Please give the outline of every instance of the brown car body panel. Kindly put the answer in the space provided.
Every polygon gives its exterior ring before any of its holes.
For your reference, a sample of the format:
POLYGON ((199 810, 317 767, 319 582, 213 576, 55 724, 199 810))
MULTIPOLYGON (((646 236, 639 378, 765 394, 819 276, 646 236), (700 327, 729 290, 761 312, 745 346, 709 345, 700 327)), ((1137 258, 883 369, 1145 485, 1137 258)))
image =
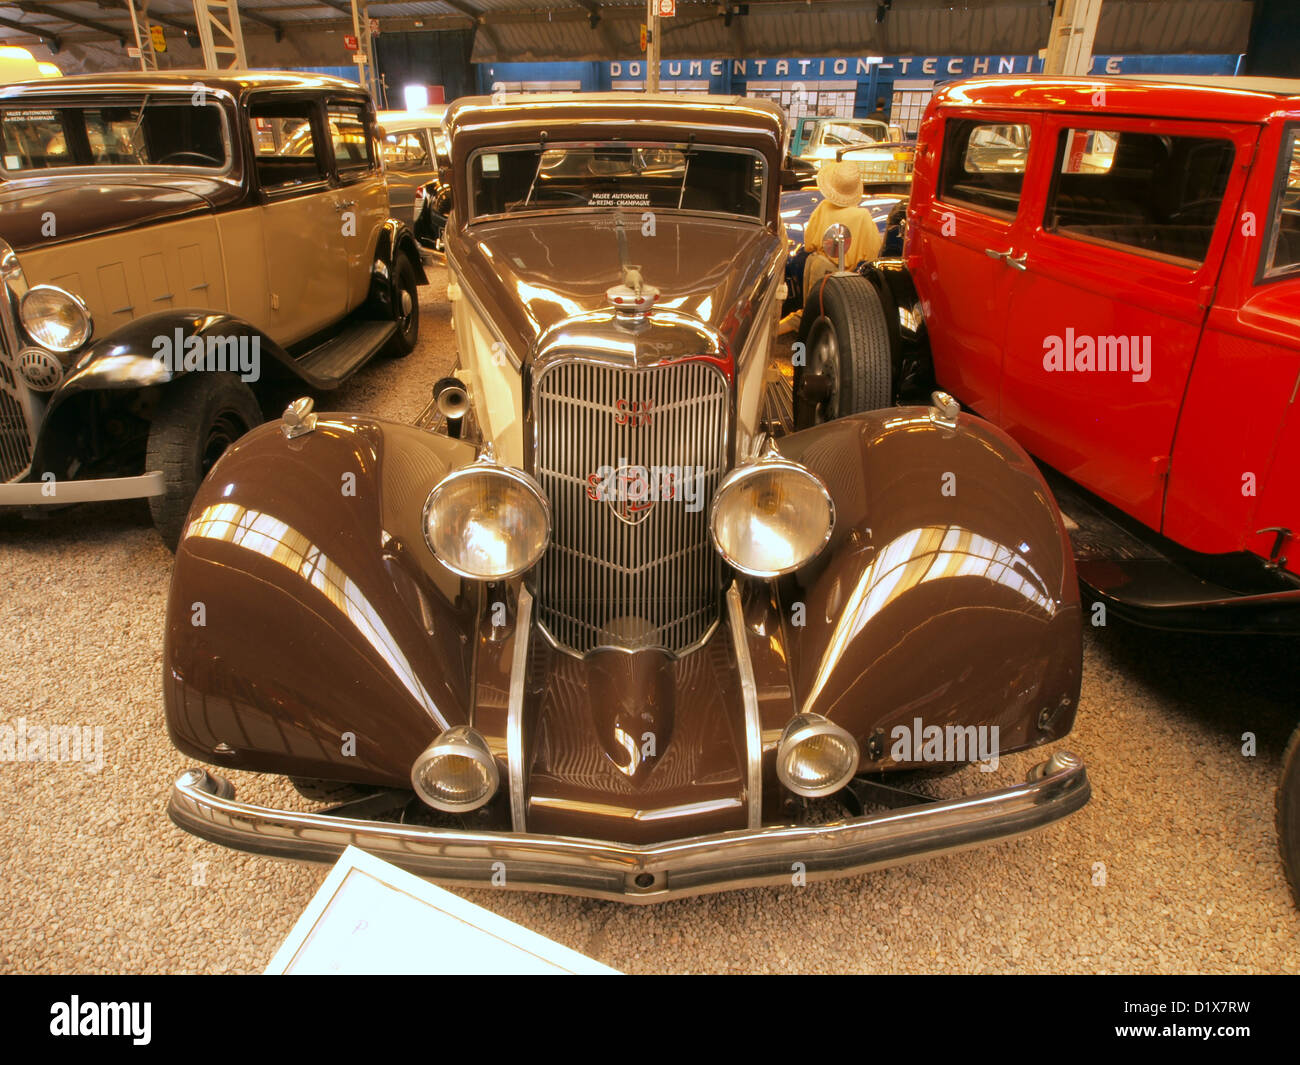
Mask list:
MULTIPOLYGON (((313 434, 287 441, 274 424, 255 431, 224 455, 201 489, 175 561, 165 651, 165 706, 171 737, 188 754, 226 767, 406 787, 414 758, 445 726, 471 722, 483 733, 508 780, 506 736, 516 592, 499 588, 512 620, 499 634, 488 620, 491 597, 447 574, 425 545, 420 524, 424 497, 442 475, 473 458, 468 444, 408 427, 359 416, 322 416, 313 434), (356 496, 340 493, 339 478, 356 473, 356 496), (357 736, 355 753, 345 751, 347 733, 357 736), (195 625, 195 603, 203 603, 203 625, 195 625)), ((964 416, 957 430, 934 423, 928 408, 902 408, 853 416, 785 438, 780 449, 824 477, 840 517, 826 553, 780 589, 745 582, 745 636, 754 671, 763 751, 763 818, 769 824, 782 816, 774 759, 781 730, 797 708, 823 713, 859 739, 863 769, 910 767, 889 757, 888 733, 896 725, 1000 726, 1000 754, 1048 742, 1070 731, 1079 692, 1080 614, 1073 567, 1053 500, 1025 452, 990 424, 964 416), (943 494, 943 476, 959 470, 956 494, 943 494), (791 624, 793 603, 805 604, 804 625, 791 624)), ((555 650, 532 632, 524 702, 527 819, 530 831, 644 843, 746 826, 747 793, 744 709, 731 632, 724 622, 700 649, 677 660, 658 652, 599 652, 581 660, 555 650)), ((507 817, 503 795, 492 815, 507 817)))
MULTIPOLYGON (((579 315, 609 311, 608 290, 621 280, 619 249, 611 216, 583 214, 571 217, 560 214, 531 219, 527 225, 507 220, 481 223, 468 231, 449 225, 446 237, 448 258, 519 362, 528 362, 546 334, 579 315)), ((638 265, 646 282, 661 288, 659 307, 669 307, 714 331, 724 341, 719 356, 727 363, 742 350, 756 321, 755 311, 783 263, 784 241, 759 224, 664 213, 657 219, 655 236, 642 235, 638 214, 627 212, 625 229, 630 259, 638 265)), ((636 345, 649 356, 666 339, 658 333, 630 337, 628 331, 611 325, 609 332, 621 346, 636 345)), ((673 346, 660 357, 705 353, 673 346)))

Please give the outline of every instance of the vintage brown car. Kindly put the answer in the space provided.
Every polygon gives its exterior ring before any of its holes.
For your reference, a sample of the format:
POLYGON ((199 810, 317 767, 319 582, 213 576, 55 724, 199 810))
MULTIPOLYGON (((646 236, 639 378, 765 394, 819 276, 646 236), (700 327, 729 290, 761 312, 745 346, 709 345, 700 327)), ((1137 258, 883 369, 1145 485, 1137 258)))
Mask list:
POLYGON ((272 73, 87 75, 0 88, 0 506, 47 507, 92 500, 147 498, 163 540, 174 546, 198 484, 224 447, 261 421, 264 406, 285 386, 333 389, 378 352, 409 354, 418 337, 417 285, 426 282, 411 229, 391 217, 371 100, 356 84, 334 78, 272 73))
MULTIPOLYGON (((354 414, 317 414, 304 401, 230 448, 199 490, 177 553, 166 627, 163 692, 170 737, 183 752, 218 767, 289 775, 309 797, 348 800, 314 813, 241 803, 223 777, 195 768, 175 782, 168 813, 180 827, 233 848, 328 861, 350 843, 433 879, 648 902, 727 888, 841 875, 1024 833, 1079 810, 1090 794, 1082 761, 1058 749, 1017 785, 936 801, 893 782, 1058 740, 1072 729, 1080 685, 1082 627, 1075 573, 1059 512, 1035 465, 1006 434, 936 394, 933 405, 862 411, 786 434, 768 385, 789 380, 772 349, 787 245, 778 209, 783 118, 762 101, 691 101, 621 94, 459 102, 448 112, 455 200, 446 239, 459 363, 417 425, 354 414)), ((850 302, 875 329, 880 304, 850 302)))

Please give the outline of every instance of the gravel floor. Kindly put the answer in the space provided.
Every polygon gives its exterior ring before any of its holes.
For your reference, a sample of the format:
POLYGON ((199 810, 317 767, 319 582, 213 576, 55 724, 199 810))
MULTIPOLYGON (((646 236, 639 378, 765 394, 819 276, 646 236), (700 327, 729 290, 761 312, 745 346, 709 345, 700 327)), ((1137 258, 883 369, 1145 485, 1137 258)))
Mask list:
MULTIPOLYGON (((1082 704, 1071 745, 1089 764, 1094 791, 1089 807, 1054 828, 1018 840, 861 877, 794 888, 749 890, 643 908, 555 896, 464 891, 467 898, 625 971, 865 972, 1300 972, 1300 917, 1291 905, 1277 854, 1271 811, 1281 752, 1295 717, 1300 668, 1295 641, 1165 635, 1114 625, 1087 634, 1082 704), (1242 733, 1256 734, 1257 752, 1243 757, 1242 733)), ((0 514, 0 723, 103 727, 103 769, 63 762, 0 762, 0 804, 7 844, 0 852, 0 972, 249 972, 263 968, 325 875, 326 868, 240 854, 199 840, 173 827, 164 814, 168 786, 189 763, 166 740, 160 697, 161 628, 171 559, 150 526, 144 503, 84 507, 37 521, 0 514)), ((321 405, 411 419, 452 359, 443 270, 423 293, 422 345, 406 361, 377 363, 321 405)), ((275 779, 235 774, 241 798, 293 803, 292 789, 275 779)), ((952 779, 969 785, 1010 784, 1037 758, 1015 755, 992 777, 969 770, 952 779)))

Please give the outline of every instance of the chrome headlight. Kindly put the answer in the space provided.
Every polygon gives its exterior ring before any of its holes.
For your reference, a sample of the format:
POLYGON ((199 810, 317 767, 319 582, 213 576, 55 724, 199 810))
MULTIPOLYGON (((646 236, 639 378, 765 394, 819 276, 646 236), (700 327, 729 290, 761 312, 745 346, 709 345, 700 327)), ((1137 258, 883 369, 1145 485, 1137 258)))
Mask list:
POLYGON ((801 465, 780 458, 767 458, 732 471, 720 484, 711 506, 710 531, 715 547, 730 565, 748 576, 770 579, 790 572, 815 558, 829 540, 834 523, 834 510, 830 495, 821 479, 801 465))
POLYGON ((465 578, 489 580, 510 578, 524 572, 537 563, 551 540, 550 504, 538 483, 522 471, 481 460, 446 476, 431 492, 424 509, 423 522, 427 544, 444 567, 465 578))
POLYGON ((470 726, 456 726, 445 731, 418 757, 412 767, 411 778, 414 789, 424 803, 442 811, 456 813, 474 810, 489 801, 496 792, 499 784, 499 771, 485 739, 470 726))
POLYGON ((55 285, 39 284, 29 289, 20 301, 19 316, 24 328, 33 341, 49 350, 63 354, 73 352, 85 344, 92 334, 92 321, 88 308, 78 297, 55 285))
POLYGON ((815 798, 832 794, 847 784, 856 772, 859 759, 859 749, 855 738, 841 727, 818 714, 799 714, 788 723, 779 742, 776 763, 778 778, 786 788, 798 795, 815 798))

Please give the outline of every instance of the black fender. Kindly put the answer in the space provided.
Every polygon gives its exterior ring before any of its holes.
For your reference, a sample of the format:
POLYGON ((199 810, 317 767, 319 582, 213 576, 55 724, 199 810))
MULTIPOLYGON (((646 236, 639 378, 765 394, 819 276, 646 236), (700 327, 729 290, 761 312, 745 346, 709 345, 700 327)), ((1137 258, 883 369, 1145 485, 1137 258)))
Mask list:
POLYGON ((927 398, 934 385, 933 367, 922 301, 904 261, 899 258, 880 258, 860 266, 859 272, 873 282, 881 297, 890 325, 891 349, 894 360, 894 378, 896 390, 901 397, 913 399, 927 398))
POLYGON ((429 283, 422 264, 420 247, 410 226, 396 219, 390 218, 383 223, 372 258, 370 288, 366 306, 372 317, 387 318, 392 316, 392 277, 398 258, 404 255, 413 266, 418 284, 425 285, 429 283))
POLYGON ((422 511, 427 494, 448 471, 472 461, 475 449, 463 442, 403 425, 355 415, 318 414, 315 430, 287 440, 279 420, 253 430, 224 453, 198 491, 176 553, 167 610, 163 666, 165 719, 174 745, 192 757, 229 767, 353 782, 408 786, 411 763, 442 729, 470 721, 474 627, 479 597, 437 562, 424 540, 422 511))
POLYGON ((778 439, 779 453, 803 464, 823 479, 836 506, 833 533, 824 553, 780 586, 789 644, 789 668, 797 707, 834 720, 858 738, 865 768, 896 768, 891 750, 899 726, 998 727, 997 750, 1004 753, 1057 740, 1072 728, 1080 687, 1082 656, 1081 606, 1071 547, 1059 510, 1040 472, 1025 451, 1000 429, 977 417, 960 413, 953 422, 931 407, 898 407, 843 418, 778 439))
POLYGON ((165 388, 186 374, 184 354, 191 338, 202 339, 205 355, 212 340, 214 354, 224 355, 234 374, 253 386, 264 377, 298 376, 293 357, 253 324, 231 314, 192 309, 158 311, 126 322, 111 333, 94 341, 75 363, 72 371, 49 397, 36 444, 32 469, 61 473, 78 452, 84 455, 83 444, 71 445, 97 419, 118 410, 136 411, 139 417, 148 417, 138 404, 139 394, 165 388))

